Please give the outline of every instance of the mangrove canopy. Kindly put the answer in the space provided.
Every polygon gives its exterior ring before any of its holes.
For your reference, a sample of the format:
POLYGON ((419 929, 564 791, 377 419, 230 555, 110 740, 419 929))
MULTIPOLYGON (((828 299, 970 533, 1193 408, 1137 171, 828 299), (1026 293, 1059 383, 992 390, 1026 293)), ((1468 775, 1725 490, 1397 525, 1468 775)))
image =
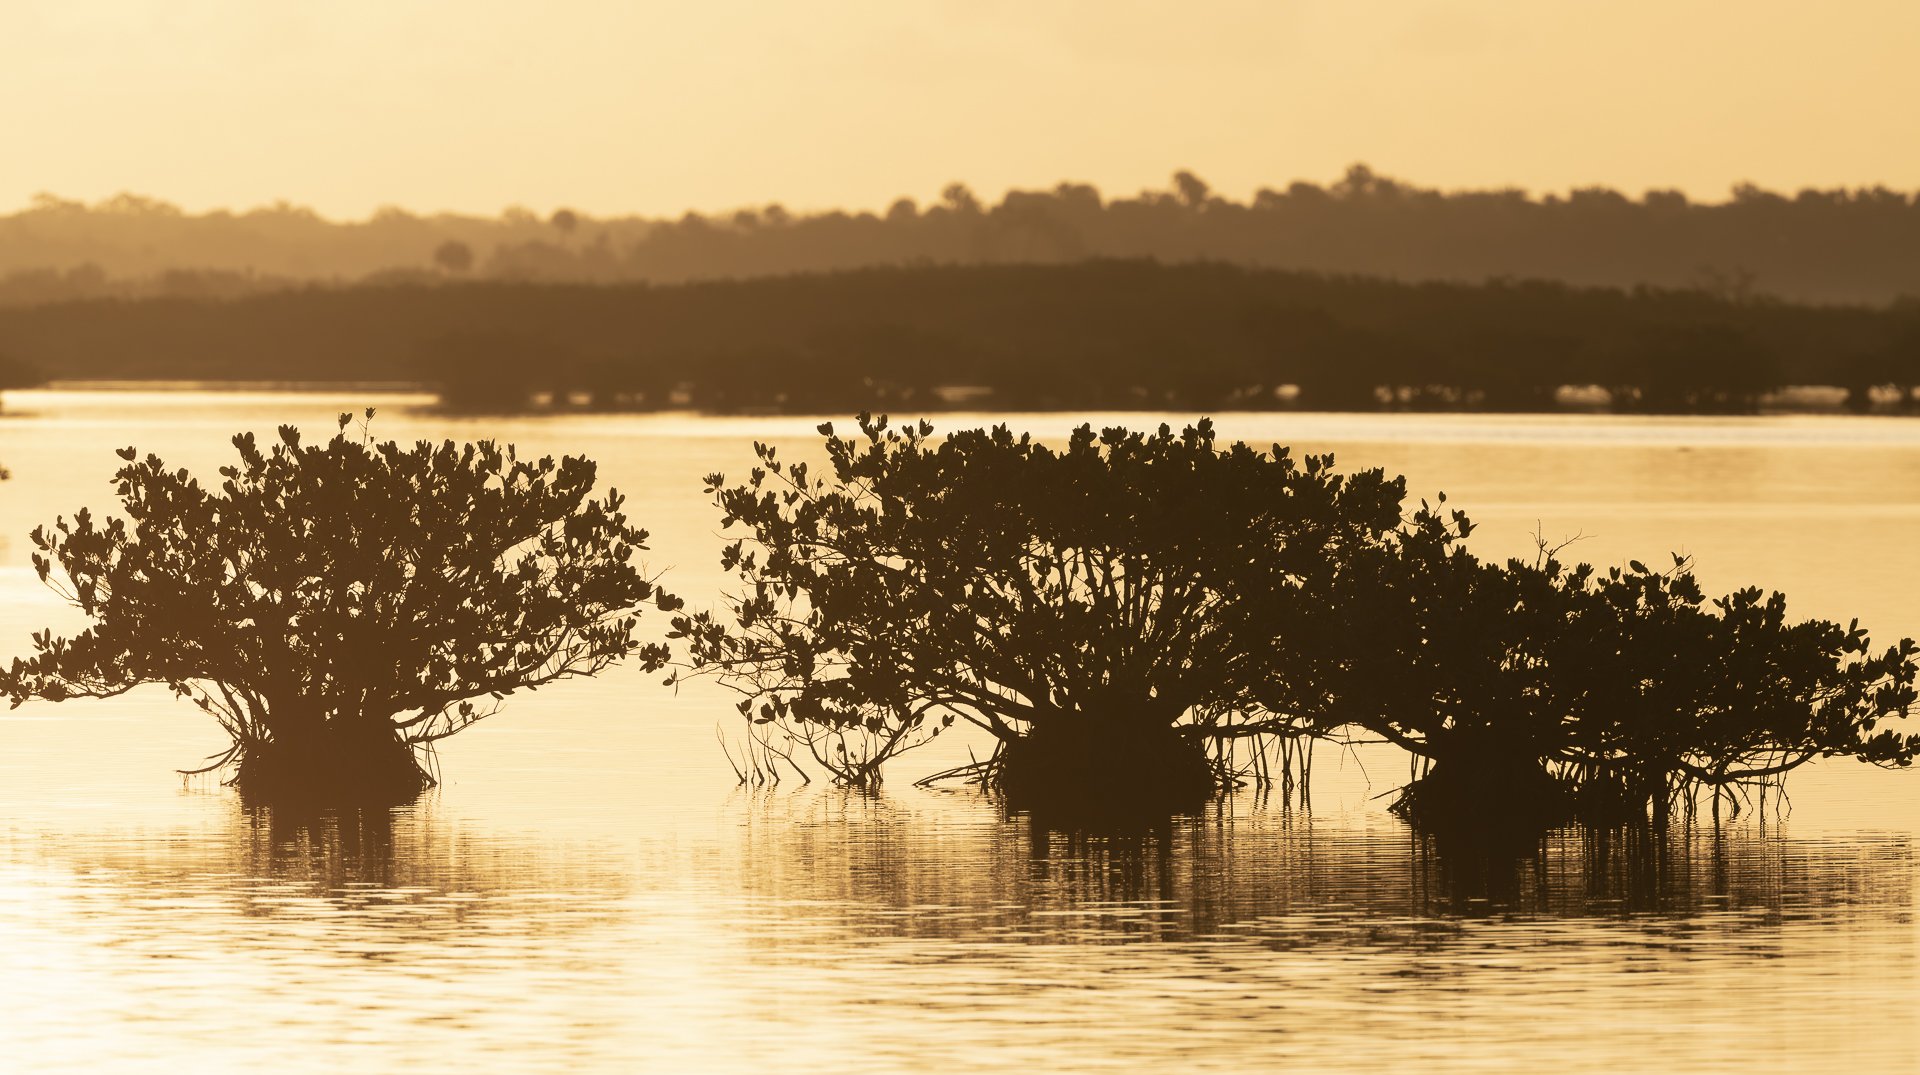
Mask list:
POLYGON ((927 423, 895 426, 863 415, 851 439, 824 425, 824 472, 756 444, 758 464, 739 485, 712 474, 706 483, 734 537, 721 558, 740 586, 722 612, 677 616, 672 634, 688 639, 690 669, 738 688, 765 762, 810 756, 844 783, 874 786, 884 762, 965 720, 992 734, 993 755, 962 770, 1023 803, 1101 807, 1177 802, 1230 783, 1304 779, 1313 739, 1386 740, 1410 752, 1413 768, 1397 809, 1421 821, 1523 829, 1568 819, 1664 818, 1678 802, 1776 791, 1784 774, 1820 756, 1904 767, 1920 752, 1920 738, 1886 725, 1912 709, 1920 652, 1910 639, 1876 651, 1859 625, 1787 618, 1785 597, 1750 587, 1709 602, 1685 559, 1666 570, 1567 564, 1545 547, 1534 560, 1480 561, 1464 545, 1474 524, 1443 497, 1402 514, 1405 481, 1373 470, 1338 476, 1330 458, 1218 445, 1210 423, 1146 433, 1081 426, 1057 449, 1001 427, 960 431, 934 441, 927 423))
POLYGON ((667 649, 632 637, 640 606, 679 607, 636 563, 648 535, 628 522, 617 490, 592 500, 596 467, 585 457, 525 459, 494 443, 376 443, 343 413, 338 434, 322 445, 303 445, 296 429, 282 425, 277 443, 263 448, 250 433, 233 438, 239 457, 214 487, 127 447, 114 482, 126 518, 98 518, 86 509, 33 532, 34 567, 92 623, 72 638, 37 632, 32 656, 15 660, 3 683, 13 701, 112 696, 146 683, 165 683, 215 717, 233 741, 209 769, 231 763, 243 793, 404 800, 431 782, 430 747, 494 711, 504 694, 596 672, 629 655, 650 669, 666 663, 667 649))
POLYGON ((746 483, 730 486, 714 474, 707 485, 738 538, 724 550, 723 566, 737 573, 742 587, 724 614, 681 617, 675 631, 690 638, 692 664, 743 691, 742 711, 761 724, 777 724, 844 782, 872 784, 882 762, 962 719, 991 732, 998 748, 982 773, 1016 797, 1090 803, 1204 795, 1219 777, 1205 749, 1229 712, 1247 704, 1248 687, 1276 676, 1274 638, 1315 618, 1292 598, 1305 580, 1343 562, 1399 525, 1403 485, 1376 470, 1341 477, 1326 458, 1217 447, 1211 423, 1147 433, 1082 426, 1057 450, 1000 427, 956 432, 936 442, 927 423, 893 426, 862 414, 858 437, 842 438, 823 425, 827 472, 783 461, 764 443, 746 483))

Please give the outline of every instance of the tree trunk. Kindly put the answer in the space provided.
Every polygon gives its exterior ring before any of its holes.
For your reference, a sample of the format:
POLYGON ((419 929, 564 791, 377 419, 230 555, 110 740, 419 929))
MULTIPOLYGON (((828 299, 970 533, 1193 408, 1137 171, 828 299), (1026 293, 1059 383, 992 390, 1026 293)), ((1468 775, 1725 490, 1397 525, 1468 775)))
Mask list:
POLYGON ((319 722, 303 722, 275 731, 273 738, 244 745, 234 785, 250 800, 287 801, 331 805, 388 805, 411 801, 430 783, 410 747, 385 720, 348 719, 338 715, 319 722))
POLYGON ((1178 734, 1168 721, 1152 719, 1102 718, 1063 712, 1053 719, 1035 722, 1027 734, 1007 744, 999 785, 1014 808, 1091 817, 1171 813, 1195 808, 1204 803, 1218 785, 1202 744, 1178 734))
POLYGON ((1573 804, 1566 788, 1551 776, 1540 757, 1523 746, 1507 745, 1491 735, 1440 738, 1432 743, 1434 764, 1428 774, 1407 787, 1393 809, 1420 827, 1498 836, 1541 832, 1571 819, 1573 804))

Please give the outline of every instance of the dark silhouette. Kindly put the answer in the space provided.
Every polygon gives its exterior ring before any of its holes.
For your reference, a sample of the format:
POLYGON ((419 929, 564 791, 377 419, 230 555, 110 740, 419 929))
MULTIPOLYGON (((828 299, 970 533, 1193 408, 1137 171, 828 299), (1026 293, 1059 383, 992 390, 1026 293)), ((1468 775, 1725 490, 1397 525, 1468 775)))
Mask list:
POLYGON ((509 411, 539 405, 838 413, 865 408, 923 411, 981 404, 1002 409, 1539 408, 1603 403, 1557 401, 1561 385, 1605 387, 1622 410, 1750 411, 1783 385, 1830 385, 1853 392, 1860 406, 1883 410, 1920 407, 1920 306, 1832 307, 1732 301, 1699 291, 1578 289, 1544 282, 1418 285, 1210 265, 1092 262, 1058 266, 893 269, 671 287, 446 284, 317 289, 226 300, 211 297, 81 302, 0 310, 0 347, 59 378, 435 382, 455 406, 509 411), (493 359, 512 353, 527 369, 515 373, 493 359))
POLYGON ((35 387, 45 383, 45 378, 34 365, 0 353, 0 393, 10 389, 35 387))
POLYGON ((522 208, 493 218, 383 210, 368 220, 336 223, 286 203, 242 213, 191 214, 152 199, 127 194, 92 206, 48 196, 0 220, 0 304, 127 294, 171 272, 238 275, 249 290, 361 280, 429 264, 434 251, 452 240, 469 246, 484 277, 552 282, 665 283, 917 264, 1061 263, 1091 258, 1150 258, 1168 262, 1204 261, 1412 280, 1481 281, 1491 278, 1545 278, 1583 286, 1702 288, 1739 303, 1765 294, 1818 302, 1885 302, 1920 291, 1920 205, 1911 194, 1879 188, 1800 191, 1789 196, 1741 184, 1722 202, 1696 202, 1675 191, 1649 190, 1637 198, 1599 187, 1535 196, 1513 189, 1442 192, 1387 178, 1358 163, 1330 185, 1298 181, 1239 202, 1223 197, 1192 172, 1176 172, 1169 189, 1110 199, 1085 183, 1011 192, 992 206, 958 182, 925 208, 903 198, 881 213, 838 210, 796 215, 777 205, 671 218, 599 217, 561 208, 545 220, 522 208))
POLYGON ((1904 767, 1920 752, 1920 737, 1879 726, 1915 704, 1920 650, 1911 639, 1876 653, 1859 625, 1788 621, 1784 596, 1748 588, 1708 604, 1682 558, 1671 569, 1567 567, 1547 548, 1533 562, 1482 563, 1463 546, 1473 523, 1441 498, 1401 518, 1405 482, 1376 470, 1340 477, 1329 459, 1217 446, 1209 423, 1148 434, 1082 426, 1058 452, 1000 426, 932 439, 928 423, 896 426, 861 415, 859 437, 838 438, 823 424, 829 472, 784 462, 765 444, 745 484, 706 479, 728 526, 744 529, 720 560, 743 584, 724 612, 677 616, 673 636, 689 639, 691 668, 741 690, 752 744, 742 780, 774 779, 807 756, 848 785, 875 787, 883 763, 964 720, 993 734, 991 757, 935 777, 971 777, 1047 815, 1189 809, 1212 788, 1246 782, 1305 786, 1314 739, 1381 738, 1411 751, 1417 768, 1395 809, 1423 826, 1511 849, 1561 821, 1666 825, 1676 805, 1777 794, 1783 776, 1815 757, 1845 756, 1904 767))
POLYGON ((491 442, 401 445, 348 435, 349 415, 340 416, 341 433, 324 445, 302 447, 297 429, 281 426, 279 443, 263 451, 250 433, 234 437, 240 464, 223 468, 217 491, 128 447, 115 481, 127 518, 98 520, 86 509, 33 533, 35 570, 93 623, 71 639, 38 632, 33 657, 16 660, 0 682, 13 700, 112 696, 146 683, 164 683, 218 719, 233 745, 203 771, 234 764, 233 782, 251 796, 300 800, 403 801, 434 781, 422 752, 491 713, 505 694, 600 670, 629 655, 653 669, 667 660, 665 647, 636 642, 632 634, 643 601, 669 611, 680 604, 631 562, 648 536, 627 522, 618 492, 590 501, 596 467, 583 457, 526 461, 491 442))
POLYGON ((1464 513, 1423 504, 1387 544, 1363 551, 1313 599, 1326 614, 1285 642, 1281 697, 1298 705, 1300 681, 1327 701, 1317 724, 1358 727, 1411 751, 1421 769, 1394 808, 1420 821, 1461 827, 1483 836, 1506 828, 1527 836, 1540 825, 1575 818, 1610 825, 1649 818, 1663 827, 1675 808, 1709 794, 1715 811, 1738 796, 1775 794, 1784 775, 1817 756, 1849 756, 1881 765, 1907 766, 1920 750, 1920 738, 1878 726, 1889 717, 1906 715, 1914 702, 1920 651, 1911 639, 1874 653, 1863 629, 1822 620, 1789 622, 1784 595, 1747 588, 1709 603, 1683 557, 1661 572, 1638 561, 1602 572, 1587 564, 1565 565, 1546 548, 1534 562, 1481 563, 1461 543, 1473 527, 1464 513))
POLYGON ((1216 449, 1210 424, 1146 435, 1081 427, 1058 453, 1002 426, 931 440, 927 423, 896 428, 862 415, 858 437, 837 438, 823 425, 831 472, 817 477, 804 463, 788 466, 765 444, 747 483, 727 488, 717 474, 708 483, 727 522, 748 532, 726 549, 722 566, 740 573, 744 595, 723 619, 704 612, 674 620, 675 632, 690 639, 692 665, 741 690, 750 719, 777 727, 844 783, 877 785, 881 764, 961 718, 991 732, 999 748, 980 774, 1020 803, 1101 810, 1199 801, 1219 780, 1207 743, 1238 732, 1218 723, 1264 675, 1271 616, 1301 575, 1328 571, 1396 525, 1402 488, 1377 472, 1335 477, 1320 459, 1216 449))
POLYGON ((472 249, 465 243, 455 240, 448 240, 434 250, 434 261, 437 266, 452 274, 464 274, 472 267, 474 260, 472 249))
MULTIPOLYGON (((422 344, 416 369, 439 383, 441 406, 456 412, 497 414, 522 412, 528 408, 538 392, 549 397, 566 392, 573 377, 561 371, 570 366, 561 347, 509 332, 493 333, 455 333, 422 344)), ((577 368, 576 376, 588 381, 589 371, 577 368)))

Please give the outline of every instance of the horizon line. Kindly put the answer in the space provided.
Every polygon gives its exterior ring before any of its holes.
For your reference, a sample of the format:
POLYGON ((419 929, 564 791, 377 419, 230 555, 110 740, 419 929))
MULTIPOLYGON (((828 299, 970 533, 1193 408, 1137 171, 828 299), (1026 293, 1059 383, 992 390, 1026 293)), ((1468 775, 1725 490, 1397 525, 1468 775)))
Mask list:
MULTIPOLYGON (((959 186, 978 198, 982 195, 964 180, 952 180, 931 197, 897 194, 884 205, 794 206, 777 198, 716 208, 687 207, 675 212, 650 213, 642 209, 590 210, 564 201, 543 209, 515 201, 491 212, 443 208, 426 210, 385 202, 364 213, 329 213, 284 197, 243 206, 194 207, 128 188, 90 201, 41 189, 13 208, 0 207, 0 221, 52 210, 74 210, 105 215, 146 211, 195 219, 281 214, 305 216, 330 225, 361 225, 396 216, 424 220, 509 221, 521 213, 542 220, 566 211, 583 220, 606 222, 673 221, 693 216, 723 220, 741 213, 780 209, 796 219, 836 214, 882 216, 904 200, 920 211, 941 204, 945 191, 959 186)), ((1710 200, 1678 187, 1649 186, 1636 193, 1603 183, 1537 189, 1518 184, 1427 186, 1353 162, 1343 174, 1328 182, 1298 177, 1279 183, 1257 185, 1238 200, 1207 185, 1210 198, 1247 208, 1265 191, 1283 195, 1301 185, 1332 191, 1359 171, 1409 193, 1450 197, 1481 195, 1519 196, 1533 204, 1565 203, 1581 193, 1602 192, 1617 195, 1635 204, 1645 204, 1651 195, 1680 195, 1689 206, 1714 207, 1735 204, 1744 190, 1791 200, 1805 193, 1854 195, 1881 192, 1920 197, 1920 184, 1909 190, 1883 182, 1862 182, 1855 185, 1768 187, 1747 179, 1731 181, 1722 197, 1710 200)), ((1188 168, 1169 171, 1167 188, 1146 187, 1129 194, 1112 194, 1089 180, 1061 179, 1049 185, 1010 185, 982 207, 993 208, 1015 194, 1051 194, 1068 188, 1093 189, 1103 207, 1164 195, 1178 195, 1178 177, 1197 174, 1188 168)))

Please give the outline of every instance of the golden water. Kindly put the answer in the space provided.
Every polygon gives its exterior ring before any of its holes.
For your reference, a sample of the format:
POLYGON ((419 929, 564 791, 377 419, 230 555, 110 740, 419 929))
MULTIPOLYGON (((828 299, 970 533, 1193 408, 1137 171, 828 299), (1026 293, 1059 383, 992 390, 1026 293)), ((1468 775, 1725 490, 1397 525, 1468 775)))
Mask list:
MULTIPOLYGON (((0 717, 0 1060, 5 1069, 866 1071, 871 1070, 1913 1070, 1920 1067, 1920 933, 1915 924, 1920 775, 1823 764, 1795 777, 1790 814, 1682 834, 1658 869, 1564 833, 1519 867, 1456 860, 1415 840, 1381 805, 1405 764, 1384 752, 1320 753, 1310 812, 1240 796, 1159 832, 1113 839, 1040 833, 969 792, 914 790, 911 779, 964 753, 962 741, 902 760, 884 797, 869 800, 818 786, 739 791, 713 739, 736 728, 727 697, 702 684, 671 693, 634 670, 512 699, 505 712, 444 746, 445 785, 402 811, 301 820, 246 813, 224 788, 171 774, 220 746, 218 730, 161 689, 101 702, 26 705, 0 717)), ((1536 529, 1601 563, 1691 552, 1709 586, 1777 585, 1802 615, 1858 616, 1882 638, 1920 633, 1920 422, 1844 418, 1682 419, 1369 415, 1233 415, 1218 419, 1223 433, 1405 472, 1417 494, 1443 489, 1483 525, 1474 543, 1485 556, 1526 553, 1536 529)), ((696 606, 718 591, 716 517, 699 492, 701 474, 750 466, 752 438, 804 447, 819 419, 706 419, 660 415, 459 421, 427 414, 412 397, 10 392, 0 458, 16 475, 0 491, 0 650, 21 648, 30 629, 74 624, 26 568, 26 531, 64 511, 111 506, 112 449, 131 444, 208 473, 228 459, 230 434, 293 422, 318 437, 341 409, 376 402, 381 436, 500 437, 531 451, 588 453, 655 535, 650 561, 696 606)), ((1030 414, 1015 426, 1058 437, 1079 419, 1030 414)))

